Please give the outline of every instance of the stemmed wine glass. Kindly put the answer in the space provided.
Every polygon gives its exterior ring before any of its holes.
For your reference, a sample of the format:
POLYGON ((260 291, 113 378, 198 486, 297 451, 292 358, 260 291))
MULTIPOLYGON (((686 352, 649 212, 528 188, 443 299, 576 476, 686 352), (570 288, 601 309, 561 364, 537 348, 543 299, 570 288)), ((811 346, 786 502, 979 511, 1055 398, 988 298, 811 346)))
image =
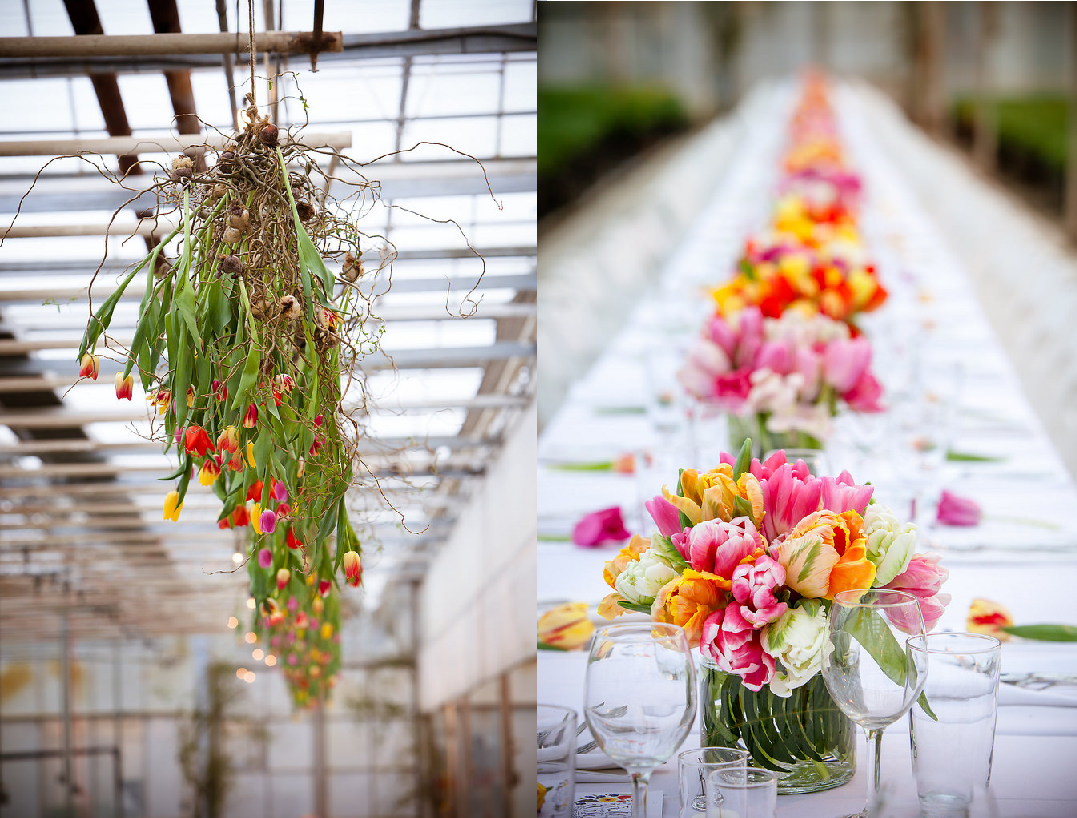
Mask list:
POLYGON ((868 793, 865 811, 849 818, 864 818, 875 805, 880 783, 880 754, 883 729, 906 713, 922 692, 927 676, 926 650, 910 650, 909 645, 924 643, 924 623, 916 596, 903 592, 881 589, 877 590, 847 590, 835 595, 828 619, 829 647, 824 653, 822 672, 825 683, 836 704, 848 716, 865 729, 868 748, 868 793))
POLYGON ((633 818, 645 818, 647 784, 654 769, 667 761, 683 743, 695 719, 696 707, 695 665, 684 630, 677 625, 647 622, 610 625, 597 630, 593 636, 587 666, 584 699, 584 716, 593 736, 603 751, 629 773, 633 782, 633 818))

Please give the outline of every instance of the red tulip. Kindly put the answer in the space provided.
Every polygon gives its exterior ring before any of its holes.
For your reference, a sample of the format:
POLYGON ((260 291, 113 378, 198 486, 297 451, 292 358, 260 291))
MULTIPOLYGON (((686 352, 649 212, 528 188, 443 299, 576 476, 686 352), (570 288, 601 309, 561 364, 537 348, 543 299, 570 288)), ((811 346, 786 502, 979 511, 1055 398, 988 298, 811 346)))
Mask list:
POLYGON ((115 377, 115 392, 117 399, 124 399, 131 400, 133 393, 133 376, 129 374, 125 378, 119 371, 115 377))
POLYGON ((87 353, 81 357, 79 375, 81 377, 89 377, 95 380, 98 378, 99 370, 99 360, 98 356, 87 353))
POLYGON ((186 430, 184 437, 184 448, 188 454, 196 454, 199 456, 205 456, 208 451, 215 451, 215 447, 206 432, 201 426, 193 425, 186 430))
POLYGON ((242 424, 244 428, 253 428, 257 425, 258 417, 258 411, 257 406, 251 402, 242 420, 242 424))

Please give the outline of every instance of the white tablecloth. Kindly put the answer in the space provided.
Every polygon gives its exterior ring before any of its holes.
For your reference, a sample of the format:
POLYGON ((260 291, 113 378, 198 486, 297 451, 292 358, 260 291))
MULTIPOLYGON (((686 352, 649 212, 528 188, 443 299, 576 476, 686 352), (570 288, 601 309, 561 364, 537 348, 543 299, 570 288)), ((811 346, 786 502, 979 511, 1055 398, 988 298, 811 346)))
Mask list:
MULTIPOLYGON (((1010 365, 974 298, 962 268, 902 184, 900 174, 877 149, 854 92, 843 88, 836 97, 848 147, 868 189, 861 222, 884 283, 894 293, 883 313, 868 322, 880 333, 911 324, 919 336, 916 369, 925 388, 949 389, 957 371, 959 384, 949 444, 951 451, 999 457, 997 462, 946 464, 935 476, 938 486, 978 500, 986 512, 982 524, 968 528, 923 526, 921 546, 941 552, 951 573, 947 588, 954 598, 939 627, 962 631, 970 600, 980 595, 1007 604, 1018 623, 1073 621, 1068 604, 1077 586, 1077 539, 1070 521, 1077 510, 1077 490, 1024 398, 1010 365)), ((646 296, 590 372, 574 385, 564 405, 543 431, 539 445, 539 554, 538 597, 540 609, 561 601, 598 602, 609 590, 601 579, 602 565, 617 548, 582 549, 559 540, 585 512, 620 504, 631 530, 650 531, 640 504, 676 477, 678 452, 654 451, 657 441, 647 414, 647 356, 680 343, 697 328, 703 310, 676 304, 678 298, 729 273, 747 231, 760 222, 771 199, 781 135, 794 90, 782 84, 757 97, 743 137, 743 154, 680 248, 672 248, 661 289, 646 296), (562 464, 612 460, 622 453, 652 450, 656 468, 631 474, 565 471, 562 464), (692 327, 670 326, 671 316, 692 327)), ((1077 708, 1057 705, 1059 695, 1031 698, 1029 691, 1002 690, 991 788, 1002 816, 1071 818, 1077 815, 1077 708)), ((585 655, 539 652, 538 701, 581 709, 585 655)), ((883 778, 891 788, 893 815, 917 814, 906 721, 887 729, 883 746, 883 778)), ((861 808, 865 791, 863 738, 855 780, 825 794, 780 797, 778 815, 829 818, 861 808)), ((1003 673, 1033 672, 1077 675, 1077 646, 1014 642, 1003 647, 1003 673)), ((678 814, 675 760, 657 771, 652 784, 665 792, 664 816, 678 814)), ((698 746, 698 731, 693 731, 683 749, 698 746)), ((558 351, 544 348, 543 357, 552 360, 558 351)), ((1064 698, 1074 690, 1054 689, 1064 698)))

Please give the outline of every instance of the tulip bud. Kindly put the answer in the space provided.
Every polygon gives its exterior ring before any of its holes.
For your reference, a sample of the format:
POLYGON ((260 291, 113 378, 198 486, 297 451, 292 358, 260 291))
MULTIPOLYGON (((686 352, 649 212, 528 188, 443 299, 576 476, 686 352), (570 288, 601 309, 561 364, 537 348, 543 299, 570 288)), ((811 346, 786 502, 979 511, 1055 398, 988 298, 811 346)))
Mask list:
POLYGON ((133 376, 129 374, 125 378, 123 374, 118 372, 115 377, 115 391, 117 399, 124 399, 131 400, 133 393, 133 376))
POLYGON ((290 570, 286 568, 280 568, 276 575, 276 579, 278 590, 283 590, 287 585, 291 576, 290 570))
POLYGON ((87 353, 82 356, 80 363, 79 377, 89 377, 94 380, 97 380, 99 372, 99 357, 87 353))
POLYGON ((348 582, 354 585, 358 584, 361 573, 360 557, 358 553, 354 551, 348 551, 343 555, 342 562, 348 582))

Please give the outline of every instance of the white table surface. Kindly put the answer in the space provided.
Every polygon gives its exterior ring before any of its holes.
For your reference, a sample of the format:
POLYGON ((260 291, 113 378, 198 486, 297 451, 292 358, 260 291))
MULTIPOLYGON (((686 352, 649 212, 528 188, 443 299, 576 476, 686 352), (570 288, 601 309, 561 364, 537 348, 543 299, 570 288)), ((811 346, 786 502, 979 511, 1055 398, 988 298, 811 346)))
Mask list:
MULTIPOLYGON (((963 270, 902 184, 899 173, 874 146, 868 127, 859 119, 856 93, 843 88, 836 96, 847 143, 868 191, 861 221, 884 283, 895 294, 876 323, 883 328, 909 320, 931 328, 920 348, 922 377, 943 379, 954 361, 962 366, 963 380, 950 449, 1005 457, 1001 463, 946 464, 938 478, 943 487, 978 500, 987 514, 981 525, 969 528, 924 527, 920 546, 941 552, 951 577, 945 589, 954 597, 938 628, 962 631, 970 600, 979 595, 1007 604, 1018 623, 1074 621, 1069 604, 1077 587, 1077 537, 1071 521, 1077 509, 1077 490, 1022 394, 1010 364, 974 298, 963 270)), ((615 504, 623 507, 630 530, 651 531, 640 504, 676 477, 666 456, 665 473, 570 472, 554 467, 556 463, 611 460, 622 453, 654 448, 657 441, 642 407, 646 402, 645 356, 656 346, 673 343, 664 306, 673 294, 686 292, 729 271, 748 229, 765 214, 774 183, 778 140, 792 97, 792 86, 778 86, 756 105, 758 125, 744 137, 743 155, 680 247, 672 248, 661 291, 647 296, 589 373, 573 386, 564 405, 540 436, 538 488, 539 528, 537 591, 540 609, 561 601, 598 602, 609 590, 601 578, 602 564, 616 553, 618 547, 587 549, 542 539, 566 535, 582 514, 615 504)), ((1037 698, 1002 686, 991 789, 1001 818, 1077 817, 1077 706, 1057 706, 1073 689, 1037 698)), ((849 784, 821 794, 779 797, 779 816, 831 818, 862 808, 865 791, 865 751, 861 733, 857 775, 849 784)), ((585 654, 539 651, 538 701, 581 709, 585 654)), ((886 730, 883 743, 883 779, 891 789, 891 816, 917 815, 906 720, 886 730)), ((1077 675, 1077 645, 1011 642, 1003 647, 1003 672, 1035 672, 1077 675)), ((656 771, 651 785, 665 792, 663 816, 678 815, 675 760, 656 771)), ((692 731, 682 750, 698 746, 698 730, 692 731)))

